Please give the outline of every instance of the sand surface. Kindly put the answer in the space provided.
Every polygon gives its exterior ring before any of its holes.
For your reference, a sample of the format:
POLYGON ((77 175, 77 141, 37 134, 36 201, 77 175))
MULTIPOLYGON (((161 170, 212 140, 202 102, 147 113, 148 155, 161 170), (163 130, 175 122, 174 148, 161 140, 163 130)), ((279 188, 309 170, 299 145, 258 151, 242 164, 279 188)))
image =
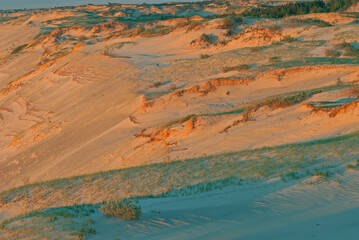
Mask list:
POLYGON ((340 184, 333 181, 310 185, 305 182, 310 182, 313 178, 300 183, 298 182, 285 183, 275 180, 258 184, 250 184, 217 192, 205 193, 187 197, 140 200, 144 214, 141 220, 127 223, 113 219, 104 218, 100 216, 95 217, 97 234, 88 239, 112 239, 116 237, 123 239, 289 239, 351 239, 359 233, 357 216, 359 209, 358 197, 359 193, 359 178, 358 171, 349 171, 339 178, 344 182, 340 184))

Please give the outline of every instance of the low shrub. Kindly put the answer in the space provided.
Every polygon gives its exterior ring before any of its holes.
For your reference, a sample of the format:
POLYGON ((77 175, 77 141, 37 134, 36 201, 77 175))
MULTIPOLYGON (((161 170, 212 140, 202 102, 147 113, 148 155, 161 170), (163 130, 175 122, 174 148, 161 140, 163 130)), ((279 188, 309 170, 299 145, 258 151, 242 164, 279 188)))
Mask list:
POLYGON ((254 52, 260 52, 262 49, 262 47, 252 47, 250 48, 250 52, 256 53, 254 52))
POLYGON ((235 24, 236 25, 234 21, 231 18, 227 17, 225 18, 224 18, 222 22, 218 27, 220 29, 231 29, 235 28, 235 24))
POLYGON ((202 34, 199 40, 201 42, 203 42, 208 44, 212 44, 214 42, 211 36, 206 34, 202 34))
POLYGON ((128 199, 122 199, 124 200, 116 201, 110 201, 105 203, 100 207, 100 211, 107 217, 119 217, 120 219, 127 220, 139 220, 142 214, 142 211, 140 206, 135 204, 134 202, 128 199))
POLYGON ((326 49, 325 52, 326 57, 333 57, 337 58, 335 57, 340 57, 341 54, 338 50, 334 49, 326 49))
POLYGON ((280 57, 276 56, 272 57, 271 57, 268 59, 270 63, 279 63, 281 61, 280 57))
POLYGON ((291 35, 287 35, 285 36, 280 40, 288 43, 291 43, 297 41, 297 39, 290 36, 291 35))
POLYGON ((138 35, 145 31, 145 27, 142 25, 138 25, 136 30, 136 34, 138 35))
POLYGON ((282 27, 278 25, 274 24, 275 25, 271 25, 268 29, 273 32, 280 32, 282 29, 282 27))
POLYGON ((344 52, 343 54, 344 56, 359 57, 359 49, 357 49, 352 45, 350 43, 344 42, 343 43, 336 45, 336 47, 343 50, 344 52))
POLYGON ((234 35, 234 31, 232 29, 228 29, 224 34, 225 37, 230 37, 234 35))
POLYGON ((200 59, 206 59, 211 57, 211 55, 205 54, 201 54, 200 57, 200 59))

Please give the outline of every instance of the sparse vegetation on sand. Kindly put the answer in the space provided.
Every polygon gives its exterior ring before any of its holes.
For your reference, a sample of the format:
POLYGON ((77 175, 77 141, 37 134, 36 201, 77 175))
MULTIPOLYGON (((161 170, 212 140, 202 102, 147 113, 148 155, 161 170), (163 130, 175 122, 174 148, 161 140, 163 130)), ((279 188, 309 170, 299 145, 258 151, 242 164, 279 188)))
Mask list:
POLYGON ((231 71, 238 71, 247 70, 251 68, 251 66, 247 64, 243 64, 239 65, 230 67, 224 67, 222 70, 223 74, 224 73, 231 71))
POLYGON ((93 195, 92 203, 100 203, 104 201, 119 198, 125 198, 153 195, 160 195, 173 190, 177 190, 201 183, 220 181, 233 178, 240 178, 244 180, 257 180, 270 177, 283 176, 291 172, 296 172, 302 176, 312 173, 313 168, 327 170, 358 158, 356 147, 359 140, 358 133, 350 135, 304 143, 289 144, 281 146, 221 154, 182 161, 171 162, 118 170, 41 183, 26 186, 6 191, 0 194, 0 204, 5 205, 25 201, 34 209, 40 209, 44 206, 75 205, 87 203, 81 196, 85 194, 93 195), (64 194, 59 203, 53 199, 51 193, 55 192, 61 195, 69 190, 71 188, 72 195, 64 194))
POLYGON ((75 236, 83 236, 87 234, 93 234, 97 231, 90 226, 93 222, 91 215, 99 209, 109 216, 116 215, 122 215, 122 211, 117 207, 127 205, 126 209, 130 209, 125 216, 137 219, 141 214, 140 208, 128 200, 120 202, 111 202, 111 199, 127 197, 160 197, 184 195, 221 189, 230 186, 244 184, 248 181, 257 181, 261 179, 280 177, 286 181, 312 175, 322 176, 329 178, 337 171, 342 171, 340 167, 344 164, 348 164, 358 159, 357 147, 359 143, 359 136, 357 132, 349 135, 315 141, 237 152, 227 153, 182 161, 145 166, 100 173, 67 179, 63 179, 22 187, 1 193, 0 197, 2 205, 19 203, 25 200, 31 207, 39 209, 44 203, 48 207, 69 204, 74 206, 36 212, 4 221, 0 228, 6 231, 13 229, 12 223, 20 220, 24 222, 21 228, 16 227, 19 236, 29 233, 34 226, 43 227, 41 231, 37 229, 36 234, 43 232, 44 236, 50 225, 59 232, 59 228, 65 230, 62 234, 70 233, 75 236), (105 201, 105 205, 78 205, 84 202, 83 195, 92 194, 95 198, 91 201, 100 203, 105 201), (51 195, 55 192, 63 197, 56 200, 51 195), (62 194, 71 190, 71 195, 62 194))
POLYGON ((11 51, 11 55, 16 54, 20 52, 25 48, 29 45, 28 44, 24 44, 24 45, 19 46, 15 48, 11 51))

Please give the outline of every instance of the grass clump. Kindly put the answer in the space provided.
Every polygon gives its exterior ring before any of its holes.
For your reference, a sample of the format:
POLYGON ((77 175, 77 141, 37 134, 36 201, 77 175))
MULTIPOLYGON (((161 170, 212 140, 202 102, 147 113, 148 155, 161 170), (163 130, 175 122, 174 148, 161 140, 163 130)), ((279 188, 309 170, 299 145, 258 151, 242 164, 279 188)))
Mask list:
MULTIPOLYGON (((138 34, 144 37, 150 37, 161 36, 169 34, 175 28, 171 26, 158 25, 160 26, 158 26, 151 28, 142 30, 138 34)), ((138 33, 138 30, 137 31, 138 33)))
POLYGON ((25 45, 21 45, 13 49, 11 53, 10 52, 11 55, 16 54, 20 52, 26 47, 29 45, 27 44, 23 44, 25 45))
POLYGON ((204 59, 210 58, 212 56, 208 54, 201 54, 200 57, 201 60, 204 59))
POLYGON ((157 88, 163 85, 163 82, 154 82, 152 86, 150 87, 157 88))
POLYGON ((272 57, 271 57, 267 60, 271 63, 279 63, 281 61, 280 57, 276 56, 272 57))
POLYGON ((185 122, 186 122, 192 118, 196 118, 198 116, 195 114, 192 114, 188 115, 182 118, 171 121, 166 124, 165 123, 165 127, 167 127, 177 124, 181 124, 185 122))
POLYGON ((236 70, 237 71, 247 70, 251 68, 251 66, 247 64, 243 64, 239 65, 230 67, 224 67, 222 70, 223 74, 224 73, 236 70))
POLYGON ((203 21, 192 21, 188 26, 186 31, 188 31, 186 32, 192 31, 201 27, 203 23, 203 21))
POLYGON ((122 199, 124 200, 116 201, 110 201, 105 203, 100 207, 100 211, 107 217, 119 217, 120 219, 127 220, 139 220, 142 214, 142 211, 140 206, 135 204, 134 202, 128 199, 122 199))

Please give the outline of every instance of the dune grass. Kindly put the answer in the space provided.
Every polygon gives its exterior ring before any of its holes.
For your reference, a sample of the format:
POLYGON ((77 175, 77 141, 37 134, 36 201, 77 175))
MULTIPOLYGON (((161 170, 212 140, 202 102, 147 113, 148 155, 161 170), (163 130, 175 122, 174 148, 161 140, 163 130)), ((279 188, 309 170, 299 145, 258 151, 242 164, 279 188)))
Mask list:
POLYGON ((6 191, 0 194, 0 202, 5 205, 25 201, 33 208, 53 207, 65 204, 69 205, 91 203, 97 203, 114 198, 132 197, 163 194, 170 191, 187 187, 196 184, 232 178, 238 178, 252 180, 271 177, 278 177, 293 172, 309 171, 314 168, 325 167, 331 165, 336 166, 351 161, 359 156, 357 145, 359 141, 359 133, 350 135, 306 143, 292 144, 275 147, 265 148, 228 153, 168 163, 155 164, 87 175, 34 184, 6 191), (56 199, 52 193, 57 193, 62 198, 56 199))
MULTIPOLYGON (((1 193, 0 198, 3 204, 25 203, 33 209, 40 209, 34 212, 5 221, 1 225, 1 229, 6 232, 15 231, 19 234, 42 233, 45 237, 56 232, 64 232, 80 238, 97 231, 91 227, 91 214, 98 212, 102 202, 115 199, 181 196, 222 189, 231 186, 278 177, 285 181, 301 178, 307 176, 321 176, 328 178, 337 172, 341 173, 351 163, 359 159, 359 151, 357 147, 359 143, 359 132, 348 135, 302 143, 288 144, 280 146, 226 153, 181 161, 157 164, 99 173, 35 184, 14 189, 1 193), (63 205, 72 205, 67 207, 63 205), (90 205, 82 205, 86 203, 90 205)), ((0 230, 0 240, 2 235, 0 230)))

